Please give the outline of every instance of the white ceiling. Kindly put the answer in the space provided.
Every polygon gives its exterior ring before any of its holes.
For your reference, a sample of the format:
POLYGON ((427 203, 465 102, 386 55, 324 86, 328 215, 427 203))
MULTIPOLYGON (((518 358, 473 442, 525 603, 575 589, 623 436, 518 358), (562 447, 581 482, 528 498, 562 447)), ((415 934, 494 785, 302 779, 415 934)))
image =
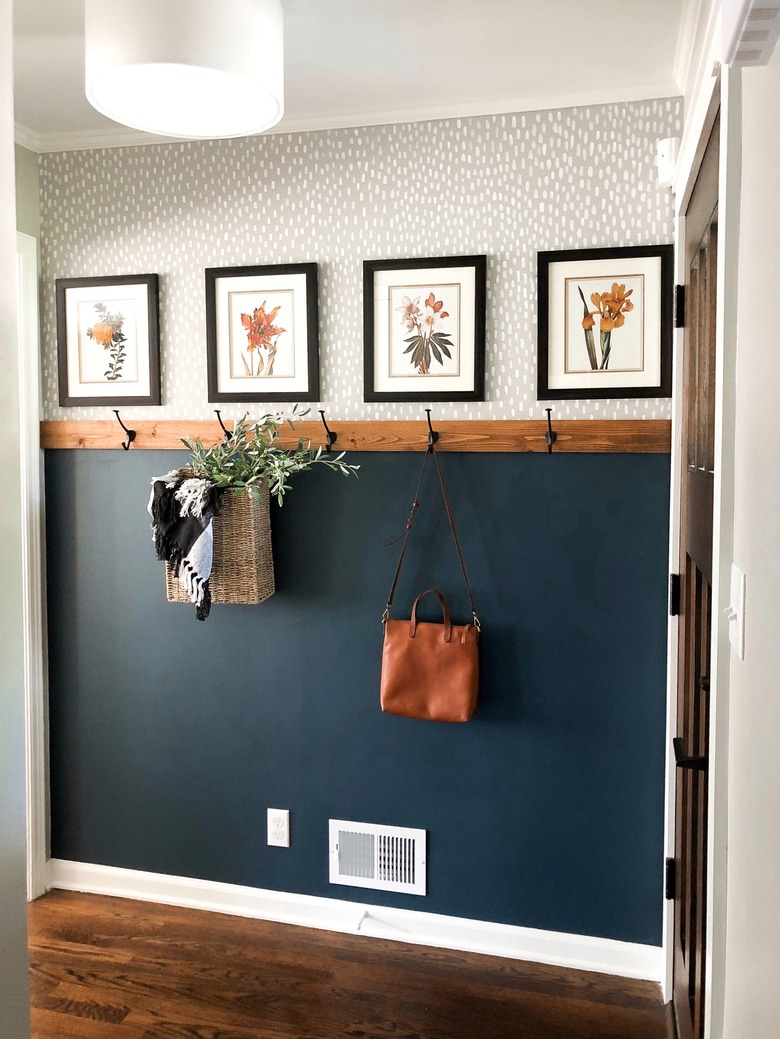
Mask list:
MULTIPOLYGON (((284 0, 286 42, 286 116, 276 131, 323 128, 647 98, 680 93, 680 52, 686 30, 684 14, 696 0, 472 0, 284 0)), ((40 151, 161 140, 120 127, 93 110, 83 96, 83 0, 15 0, 15 85, 17 140, 40 151)))

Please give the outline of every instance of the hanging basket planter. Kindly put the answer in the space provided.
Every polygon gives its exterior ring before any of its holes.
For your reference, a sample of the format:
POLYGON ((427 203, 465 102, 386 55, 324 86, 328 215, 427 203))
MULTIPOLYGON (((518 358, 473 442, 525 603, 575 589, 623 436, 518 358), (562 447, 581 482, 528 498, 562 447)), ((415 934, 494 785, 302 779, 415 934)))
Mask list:
MULTIPOLYGON (((323 452, 301 438, 293 449, 285 449, 278 444, 283 422, 294 431, 296 420, 308 412, 299 412, 296 405, 289 419, 279 414, 266 414, 260 421, 250 424, 245 417, 236 421, 231 433, 221 423, 225 439, 206 447, 200 439, 182 439, 190 454, 189 465, 151 479, 152 489, 147 509, 152 518, 153 540, 158 558, 165 563, 168 602, 195 604, 197 620, 206 620, 212 604, 260 604, 274 594, 275 589, 270 520, 270 495, 281 506, 292 476, 317 464, 346 475, 356 474, 359 467, 342 462, 343 454, 333 457, 322 457, 323 452), (186 590, 170 568, 171 561, 185 577, 186 590)), ((328 453, 332 445, 328 430, 328 453)))
MULTIPOLYGON (((221 513, 212 520, 213 536, 213 562, 209 584, 212 604, 248 605, 261 603, 274 594, 275 589, 270 517, 270 497, 267 483, 254 485, 260 497, 251 496, 244 488, 226 490, 223 497, 221 513)), ((167 598, 169 602, 190 604, 190 599, 166 563, 167 598)))

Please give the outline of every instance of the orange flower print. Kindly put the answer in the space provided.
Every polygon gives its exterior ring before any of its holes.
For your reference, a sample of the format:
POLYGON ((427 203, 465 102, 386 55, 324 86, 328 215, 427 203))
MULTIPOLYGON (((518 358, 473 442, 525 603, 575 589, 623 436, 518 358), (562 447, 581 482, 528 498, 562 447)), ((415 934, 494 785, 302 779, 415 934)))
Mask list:
POLYGON ((95 324, 87 334, 102 346, 106 347, 110 344, 114 334, 114 329, 112 325, 104 320, 95 324))
POLYGON ((96 303, 94 306, 99 318, 95 324, 86 330, 86 335, 109 353, 109 365, 103 376, 108 381, 116 381, 121 378, 123 365, 126 358, 126 337, 123 331, 124 317, 121 313, 111 314, 104 303, 96 303))
POLYGON ((437 301, 432 292, 427 298, 425 302, 425 312, 420 321, 420 324, 425 334, 430 335, 434 330, 438 323, 449 316, 447 312, 443 310, 443 301, 437 301))
POLYGON ((595 309, 589 309, 580 285, 578 290, 584 309, 582 323, 588 355, 592 370, 607 370, 612 345, 611 333, 625 324, 625 315, 634 309, 634 305, 630 298, 634 289, 626 290, 626 285, 613 282, 610 291, 601 293, 595 292, 591 294, 590 301, 595 309), (597 358, 593 331, 598 316, 599 323, 601 359, 597 358))
POLYGON ((267 377, 272 376, 279 338, 287 329, 273 324, 282 306, 277 306, 266 313, 266 299, 260 306, 254 309, 251 315, 241 313, 241 323, 246 331, 248 360, 241 355, 247 375, 254 377, 263 375, 267 377), (253 371, 252 352, 257 352, 257 368, 253 371), (263 349, 269 353, 264 360, 260 353, 263 349))

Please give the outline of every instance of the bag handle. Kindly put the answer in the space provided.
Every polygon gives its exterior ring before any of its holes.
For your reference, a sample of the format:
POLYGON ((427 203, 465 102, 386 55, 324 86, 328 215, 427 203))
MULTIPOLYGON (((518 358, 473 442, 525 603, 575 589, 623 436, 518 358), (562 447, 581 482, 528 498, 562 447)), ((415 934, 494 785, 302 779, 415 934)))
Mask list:
POLYGON ((481 627, 458 536, 453 515, 437 453, 432 443, 426 451, 414 499, 404 535, 402 548, 386 605, 382 618, 383 623, 389 616, 390 608, 393 602, 415 516, 420 505, 419 495, 429 453, 433 455, 440 483, 445 507, 457 554, 470 602, 475 627, 480 631, 481 627))
POLYGON ((413 604, 411 614, 410 631, 409 633, 411 638, 415 637, 417 626, 417 608, 418 604, 423 597, 430 593, 434 594, 438 599, 443 609, 444 621, 444 640, 447 644, 451 641, 452 633, 451 613, 448 601, 444 595, 437 589, 431 588, 424 591, 418 595, 413 604))

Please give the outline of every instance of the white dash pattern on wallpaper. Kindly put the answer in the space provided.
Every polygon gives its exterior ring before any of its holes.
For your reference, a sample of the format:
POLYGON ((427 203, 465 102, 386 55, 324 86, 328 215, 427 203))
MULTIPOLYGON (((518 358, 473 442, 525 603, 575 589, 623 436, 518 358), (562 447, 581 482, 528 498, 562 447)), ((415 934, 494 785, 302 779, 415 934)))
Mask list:
MULTIPOLYGON (((536 252, 541 250, 669 243, 674 235, 671 192, 658 187, 654 162, 656 140, 681 133, 681 100, 674 98, 569 109, 213 141, 47 154, 41 157, 44 418, 95 419, 113 417, 109 408, 58 408, 55 278, 147 273, 160 274, 162 407, 123 408, 123 418, 210 419, 215 406, 207 402, 204 268, 315 261, 319 267, 321 404, 334 421, 420 418, 420 405, 363 403, 362 260, 487 253, 486 402, 435 405, 443 419, 542 418, 547 403, 536 401, 536 252)), ((668 418, 669 401, 648 399, 552 402, 557 416, 568 418, 668 418)), ((221 405, 227 419, 265 410, 264 405, 221 405)))

